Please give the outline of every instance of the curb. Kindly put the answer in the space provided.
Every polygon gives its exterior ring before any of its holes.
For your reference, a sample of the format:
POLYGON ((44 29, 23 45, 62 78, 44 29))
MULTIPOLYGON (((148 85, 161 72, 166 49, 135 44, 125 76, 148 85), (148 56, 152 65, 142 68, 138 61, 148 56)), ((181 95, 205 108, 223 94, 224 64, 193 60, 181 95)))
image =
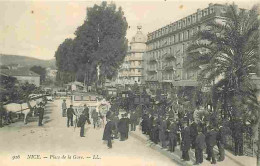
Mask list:
MULTIPOLYGON (((192 164, 186 162, 182 160, 181 160, 179 156, 174 154, 175 153, 169 153, 171 152, 161 149, 162 148, 158 145, 154 144, 150 144, 149 146, 150 148, 159 152, 165 156, 172 160, 177 164, 181 166, 192 166, 192 164)), ((140 136, 137 134, 133 132, 129 132, 129 135, 137 139, 143 143, 147 144, 149 139, 145 136, 140 136)))
MULTIPOLYGON (((193 164, 187 162, 180 159, 180 158, 177 154, 173 153, 170 153, 169 151, 162 149, 161 150, 161 146, 157 144, 151 144, 150 145, 148 136, 144 135, 140 135, 135 133, 136 132, 129 132, 129 135, 140 141, 145 144, 149 144, 149 146, 150 148, 159 152, 165 156, 171 159, 177 164, 183 166, 192 166, 193 164)), ((246 166, 246 165, 234 159, 230 152, 229 153, 226 149, 225 152, 225 157, 229 159, 235 163, 240 166, 246 166)), ((216 147, 214 149, 216 155, 218 152, 218 151, 216 147)))

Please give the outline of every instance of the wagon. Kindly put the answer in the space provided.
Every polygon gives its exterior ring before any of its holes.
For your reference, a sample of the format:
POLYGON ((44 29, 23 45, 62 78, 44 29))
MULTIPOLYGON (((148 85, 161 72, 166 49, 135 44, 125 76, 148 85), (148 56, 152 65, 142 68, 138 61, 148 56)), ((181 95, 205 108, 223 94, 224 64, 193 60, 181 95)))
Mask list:
POLYGON ((71 96, 71 103, 76 114, 79 115, 83 112, 84 108, 84 104, 85 105, 89 108, 90 113, 95 109, 103 114, 106 114, 110 107, 110 103, 103 99, 99 96, 93 95, 91 95, 87 93, 78 93, 80 94, 75 94, 71 96))

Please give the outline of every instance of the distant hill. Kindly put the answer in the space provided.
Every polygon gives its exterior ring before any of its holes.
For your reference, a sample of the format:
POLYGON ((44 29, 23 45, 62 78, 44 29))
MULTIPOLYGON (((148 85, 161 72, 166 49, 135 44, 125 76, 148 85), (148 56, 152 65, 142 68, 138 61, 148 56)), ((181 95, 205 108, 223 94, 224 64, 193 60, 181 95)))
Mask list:
POLYGON ((0 65, 4 65, 17 64, 22 65, 20 66, 30 67, 35 65, 45 67, 45 68, 49 67, 53 69, 56 69, 55 61, 56 61, 55 59, 49 60, 43 60, 35 58, 23 56, 15 55, 10 55, 0 54, 0 65))

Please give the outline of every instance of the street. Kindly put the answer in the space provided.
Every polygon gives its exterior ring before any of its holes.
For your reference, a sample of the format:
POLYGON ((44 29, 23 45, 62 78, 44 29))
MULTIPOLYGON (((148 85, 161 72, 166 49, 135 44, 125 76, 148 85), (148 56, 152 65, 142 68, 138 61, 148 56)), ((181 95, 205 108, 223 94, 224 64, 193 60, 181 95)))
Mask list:
POLYGON ((7 166, 17 163, 28 166, 33 165, 51 165, 53 166, 62 164, 63 165, 86 165, 91 166, 97 165, 107 166, 111 165, 116 166, 143 166, 153 166, 162 165, 160 166, 176 165, 172 160, 164 156, 158 152, 152 149, 147 145, 136 139, 130 136, 127 141, 113 140, 113 149, 108 149, 105 142, 102 139, 104 128, 94 129, 92 124, 90 125, 86 125, 86 137, 79 137, 79 128, 74 129, 74 127, 67 128, 66 123, 67 118, 61 115, 61 100, 56 100, 48 104, 47 103, 43 122, 44 126, 39 127, 36 120, 25 125, 20 121, 4 127, 0 129, 0 146, 1 150, 0 155, 0 166, 7 166), (38 156, 30 156, 28 155, 40 155, 38 156))

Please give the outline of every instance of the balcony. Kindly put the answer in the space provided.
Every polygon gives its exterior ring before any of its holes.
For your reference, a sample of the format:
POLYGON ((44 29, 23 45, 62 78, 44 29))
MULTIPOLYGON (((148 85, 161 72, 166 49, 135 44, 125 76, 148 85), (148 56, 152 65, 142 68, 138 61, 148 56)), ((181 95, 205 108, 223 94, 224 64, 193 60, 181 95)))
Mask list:
POLYGON ((130 56, 129 58, 128 56, 128 61, 142 61, 143 60, 142 57, 134 57, 130 56))
POLYGON ((163 69, 163 71, 168 72, 172 72, 176 71, 176 67, 175 69, 174 65, 165 65, 163 69))
POLYGON ((143 66, 141 65, 132 65, 128 68, 133 69, 143 69, 143 66))
POLYGON ((148 61, 150 65, 151 64, 154 64, 158 62, 159 61, 155 58, 153 57, 148 61))
POLYGON ((147 72, 148 73, 146 74, 153 75, 157 73, 157 70, 155 69, 148 69, 147 72))
POLYGON ((176 56, 172 54, 168 54, 168 53, 164 56, 164 60, 167 61, 171 61, 176 60, 176 56))

